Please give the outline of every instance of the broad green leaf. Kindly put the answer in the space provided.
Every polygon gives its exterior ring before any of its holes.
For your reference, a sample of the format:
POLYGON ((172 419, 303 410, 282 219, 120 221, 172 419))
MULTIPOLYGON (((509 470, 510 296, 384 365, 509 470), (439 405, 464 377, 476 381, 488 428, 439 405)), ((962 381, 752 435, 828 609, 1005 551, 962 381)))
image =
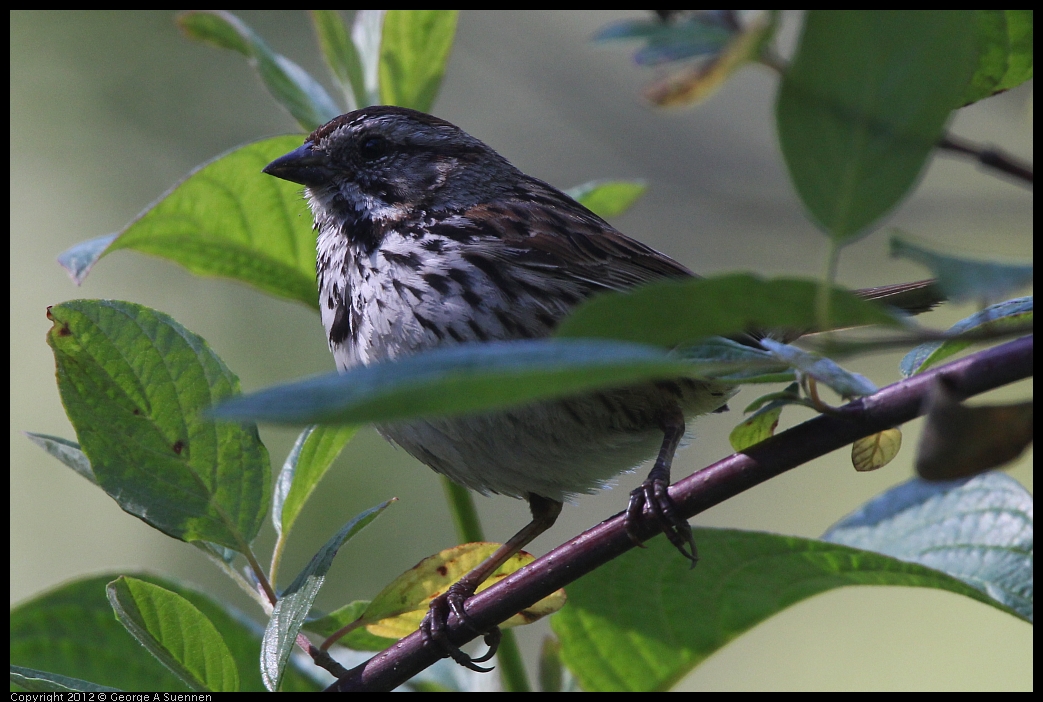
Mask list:
POLYGON ((286 460, 274 487, 273 502, 273 523, 280 537, 289 532, 305 503, 340 452, 358 430, 357 426, 310 426, 302 432, 286 460))
MULTIPOLYGON (((582 304, 559 325, 555 335, 559 337, 609 338, 663 346, 670 348, 715 336, 729 336, 755 330, 807 331, 816 328, 814 300, 820 284, 815 281, 791 279, 766 280, 750 274, 732 274, 714 277, 664 281, 649 284, 632 291, 601 294, 582 304)), ((831 306, 832 324, 839 327, 879 324, 895 326, 898 320, 882 307, 859 298, 851 292, 837 288, 833 292, 831 306)))
POLYGON ((300 146, 300 136, 282 136, 243 146, 200 167, 127 226, 120 234, 101 237, 76 245, 59 256, 59 262, 79 284, 99 258, 118 249, 130 249, 172 260, 198 275, 228 277, 251 285, 268 293, 318 307, 315 279, 315 240, 310 212, 300 194, 300 186, 264 174, 260 171, 274 159, 300 146))
POLYGON ((261 671, 265 686, 270 691, 278 690, 298 634, 316 596, 324 583, 325 577, 340 547, 376 518, 394 500, 389 500, 357 515, 328 540, 283 594, 276 604, 264 632, 262 646, 261 671))
POLYGON ((567 587, 569 604, 551 619, 551 626, 562 642, 562 659, 586 691, 665 691, 717 650, 774 614, 816 594, 836 588, 855 585, 892 585, 935 588, 959 593, 1009 612, 1007 607, 957 579, 927 567, 874 553, 820 541, 763 533, 710 529, 693 529, 701 556, 698 568, 692 571, 663 537, 651 540, 647 550, 632 550, 567 587))
POLYGON ((86 456, 78 444, 61 438, 47 435, 24 432, 31 442, 36 444, 63 463, 97 486, 97 480, 86 456))
POLYGON ((362 65, 358 53, 345 23, 337 10, 311 10, 310 14, 323 56, 330 71, 339 84, 345 97, 348 111, 352 111, 365 104, 365 90, 362 65))
POLYGON ((814 221, 839 243, 857 237, 899 203, 914 185, 952 110, 960 104, 977 62, 976 23, 973 11, 923 12, 843 9, 808 11, 797 53, 781 84, 776 110, 780 144, 794 185, 814 221))
POLYGON ((888 464, 897 454, 901 448, 902 438, 901 430, 895 427, 855 441, 852 445, 852 463, 856 471, 864 472, 876 470, 888 464))
POLYGON ((890 252, 893 257, 903 258, 917 262, 929 269, 937 280, 937 284, 949 299, 956 302, 999 299, 1016 290, 1032 285, 1033 279, 1033 264, 1002 263, 984 260, 975 260, 936 251, 906 236, 893 235, 890 240, 890 252))
POLYGON ((143 646, 191 689, 196 691, 235 692, 240 688, 238 669, 230 651, 213 623, 186 599, 174 592, 142 580, 123 576, 107 585, 107 594, 118 619, 143 646))
MULTIPOLYGON (((958 322, 948 330, 948 334, 957 335, 975 330, 988 329, 1000 330, 1006 327, 1019 327, 1033 321, 1033 297, 1023 297, 997 303, 958 322)), ((900 363, 900 370, 904 378, 921 372, 970 346, 972 342, 956 338, 946 341, 938 341, 921 344, 908 353, 900 363)))
POLYGON ((1013 613, 1029 622, 1033 621, 1033 498, 1017 481, 1001 473, 990 472, 968 480, 931 482, 915 479, 895 487, 870 501, 829 529, 822 538, 831 542, 874 551, 941 571, 965 583, 978 592, 974 598, 1013 613))
MULTIPOLYGON (((479 542, 459 545, 426 558, 394 580, 377 595, 361 617, 369 633, 380 637, 400 639, 417 630, 433 599, 446 591, 453 584, 476 567, 500 547, 497 543, 479 542)), ((499 625, 503 628, 525 625, 556 611, 564 605, 565 593, 559 590, 499 625)), ((477 588, 478 593, 535 560, 534 556, 523 551, 514 555, 477 588)))
MULTIPOLYGON (((181 692, 189 690, 138 643, 116 619, 106 595, 106 585, 121 574, 106 573, 66 583, 12 607, 10 617, 10 664, 52 672, 127 691, 158 691, 181 692)), ((157 584, 186 598, 214 624, 234 657, 241 676, 241 690, 264 690, 258 664, 260 653, 259 629, 247 623, 243 615, 231 611, 207 595, 155 576, 137 573, 134 577, 157 584)), ((295 670, 286 679, 283 689, 316 690, 318 686, 295 670)))
POLYGON ((268 91, 297 121, 305 131, 310 132, 337 116, 341 111, 320 84, 298 65, 272 50, 265 41, 235 15, 224 11, 187 11, 178 15, 177 20, 181 29, 191 38, 243 54, 258 73, 268 91))
POLYGON ((98 483, 123 509, 172 537, 187 541, 206 540, 240 551, 256 536, 267 508, 271 479, 268 455, 253 425, 214 422, 203 414, 213 403, 239 392, 238 380, 202 339, 161 312, 127 302, 78 300, 52 306, 47 314, 54 324, 46 337, 54 352, 61 398, 98 483))
POLYGON ((606 219, 620 215, 631 207, 647 190, 647 186, 643 181, 609 180, 588 182, 564 191, 568 195, 599 216, 606 219))
POLYGON ((831 360, 802 350, 794 346, 780 343, 769 338, 761 339, 761 345, 781 360, 789 364, 804 374, 828 386, 844 398, 871 395, 877 391, 876 386, 862 375, 846 370, 831 360))
POLYGON ((412 108, 424 112, 429 112, 439 90, 455 34, 458 12, 445 10, 392 10, 387 12, 383 24, 383 38, 380 50, 380 94, 382 103, 412 108))
POLYGON ((644 381, 692 375, 693 365, 654 347, 601 341, 544 339, 464 345, 436 350, 388 362, 358 367, 341 374, 331 373, 271 388, 230 400, 213 411, 218 418, 241 420, 248 417, 267 422, 294 424, 324 423, 359 424, 490 410, 528 401, 561 397, 600 387, 623 386, 644 381))
POLYGON ((10 665, 10 682, 32 692, 122 692, 118 689, 99 685, 87 681, 38 670, 10 665))

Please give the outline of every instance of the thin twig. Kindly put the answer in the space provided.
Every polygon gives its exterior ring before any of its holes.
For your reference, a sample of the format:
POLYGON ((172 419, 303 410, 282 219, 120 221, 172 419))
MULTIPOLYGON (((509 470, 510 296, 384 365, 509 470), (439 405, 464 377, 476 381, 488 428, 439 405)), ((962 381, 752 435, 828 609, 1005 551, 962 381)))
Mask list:
POLYGON ((984 167, 993 169, 1010 176, 1020 183, 1031 189, 1033 182, 1033 171, 1032 167, 997 149, 976 144, 954 136, 950 134, 943 137, 937 144, 939 149, 973 157, 984 167))

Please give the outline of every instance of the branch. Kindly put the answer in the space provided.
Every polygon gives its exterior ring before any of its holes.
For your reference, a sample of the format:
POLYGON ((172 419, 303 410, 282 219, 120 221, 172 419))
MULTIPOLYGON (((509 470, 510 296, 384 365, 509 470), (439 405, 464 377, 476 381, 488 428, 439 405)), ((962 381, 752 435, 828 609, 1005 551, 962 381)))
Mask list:
MULTIPOLYGON (((974 354, 884 388, 877 393, 845 405, 830 415, 821 415, 680 480, 669 489, 680 513, 687 519, 754 486, 863 437, 909 421, 922 414, 922 400, 940 375, 965 398, 1033 375, 1033 336, 1027 336, 974 354)), ((624 527, 624 516, 622 512, 578 536, 495 585, 468 600, 465 608, 478 628, 492 627, 634 547, 624 527)), ((354 669, 327 689, 331 691, 392 690, 444 656, 435 645, 425 645, 417 631, 354 669)), ((477 637, 452 614, 449 621, 449 639, 459 646, 477 637)), ((659 533, 652 519, 640 522, 637 535, 644 541, 659 533)))
POLYGON ((1033 171, 1032 167, 997 149, 984 147, 956 137, 950 134, 943 137, 937 144, 939 149, 973 157, 984 167, 994 169, 1012 177, 1016 180, 1030 188, 1033 184, 1033 171))

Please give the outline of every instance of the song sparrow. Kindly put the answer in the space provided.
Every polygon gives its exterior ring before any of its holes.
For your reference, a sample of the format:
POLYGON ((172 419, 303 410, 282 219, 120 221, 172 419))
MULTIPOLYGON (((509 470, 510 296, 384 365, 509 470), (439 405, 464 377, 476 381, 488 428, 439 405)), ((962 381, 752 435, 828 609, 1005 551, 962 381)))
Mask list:
MULTIPOLYGON (((304 185, 318 235, 317 271, 321 316, 339 370, 455 344, 547 336, 572 308, 595 293, 629 288, 658 279, 691 277, 692 272, 670 258, 627 237, 559 190, 518 170, 491 148, 446 121, 402 107, 369 107, 337 117, 311 134, 301 147, 266 166, 265 173, 304 185)), ((734 390, 725 384, 680 378, 474 415, 379 425, 380 433, 438 472, 483 494, 496 493, 528 499, 534 519, 499 551, 434 602, 422 630, 462 664, 479 670, 474 661, 444 640, 449 607, 467 622, 463 602, 503 561, 553 524, 567 496, 598 490, 608 480, 659 452, 649 478, 631 495, 627 513, 628 525, 644 517, 645 506, 673 543, 694 564, 696 553, 688 522, 675 514, 666 490, 672 458, 689 418, 721 409, 734 390)))

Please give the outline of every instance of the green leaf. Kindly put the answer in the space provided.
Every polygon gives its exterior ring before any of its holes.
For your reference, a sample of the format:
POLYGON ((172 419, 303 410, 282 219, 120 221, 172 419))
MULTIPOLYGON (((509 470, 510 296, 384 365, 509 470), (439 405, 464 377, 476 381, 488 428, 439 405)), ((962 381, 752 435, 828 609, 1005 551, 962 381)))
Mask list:
POLYGON ((172 260, 198 275, 227 277, 244 282, 274 295, 299 301, 318 309, 315 279, 315 240, 311 217, 297 185, 262 174, 261 169, 275 158, 301 145, 301 136, 281 136, 241 147, 200 167, 127 226, 119 235, 101 237, 76 245, 59 256, 59 262, 79 284, 99 258, 118 249, 131 249, 172 260))
POLYGON ((862 375, 846 370, 831 360, 802 350, 794 346, 780 343, 766 337, 760 343, 778 358, 794 367, 802 373, 828 386, 844 398, 871 395, 877 391, 876 386, 862 375))
POLYGON ((78 444, 61 438, 47 435, 24 432, 31 442, 36 444, 63 463, 94 484, 98 484, 92 468, 89 461, 78 444))
POLYGON ((383 39, 380 50, 380 94, 382 103, 412 108, 424 112, 430 111, 440 86, 455 34, 458 12, 443 10, 392 10, 387 12, 383 24, 383 39))
POLYGON ((797 53, 783 80, 776 108, 780 144, 793 182, 812 219, 839 243, 855 238, 899 203, 914 185, 942 131, 951 111, 961 103, 977 61, 975 14, 969 11, 922 12, 869 10, 809 11, 797 53))
POLYGON ((743 421, 732 430, 729 435, 729 441, 734 451, 739 452, 772 436, 778 424, 783 405, 776 403, 772 404, 743 421))
POLYGON ((701 556, 698 568, 693 572, 663 537, 651 540, 647 550, 632 550, 567 587, 569 604, 551 619, 551 627, 561 640, 563 660, 586 691, 665 691, 713 653, 769 617, 815 594, 850 585, 892 585, 935 588, 959 593, 1009 612, 1008 608, 961 581, 921 565, 826 542, 762 533, 702 528, 693 530, 701 556))
POLYGON ((340 85, 345 96, 348 111, 352 111, 365 104, 365 90, 362 65, 359 55, 343 20, 337 11, 311 10, 311 17, 323 56, 334 78, 340 85))
POLYGON ((202 414, 215 402, 239 392, 238 380, 202 339, 160 312, 127 302, 78 300, 50 307, 48 314, 54 325, 46 337, 54 352, 61 398, 99 485, 125 510, 172 537, 187 541, 207 540, 240 551, 256 536, 267 507, 271 480, 268 456, 254 426, 215 422, 202 414))
MULTIPOLYGON (((1033 297, 1023 297, 997 303, 958 322, 948 330, 948 334, 957 335, 983 329, 1002 330, 1003 328, 1021 326, 1032 321, 1033 315, 1033 297)), ((929 342, 919 345, 907 354, 900 363, 900 370, 904 378, 921 372, 970 346, 974 342, 956 338, 951 340, 929 342)))
MULTIPOLYGON (((181 692, 189 690, 137 642, 115 618, 106 594, 106 584, 118 577, 119 573, 107 573, 69 582, 12 607, 10 614, 10 660, 12 664, 56 673, 127 691, 158 691, 181 692)), ((172 581, 145 574, 135 574, 136 578, 157 584, 186 598, 214 624, 234 657, 241 676, 241 690, 263 690, 258 662, 260 654, 259 628, 249 623, 241 614, 232 612, 205 594, 192 590, 172 581)), ((318 686, 295 670, 284 682, 284 689, 316 690, 318 686)))
POLYGON ((630 181, 622 180, 597 180, 585 183, 565 191, 568 195, 593 212, 604 219, 615 217, 625 212, 646 192, 647 186, 644 182, 635 180, 630 181))
POLYGON ((43 671, 11 665, 10 670, 10 682, 32 692, 123 692, 119 689, 99 685, 86 681, 43 671))
POLYGON ((914 479, 889 490, 870 501, 829 529, 822 538, 831 542, 869 550, 935 569, 967 584, 979 593, 974 598, 1015 614, 1030 623, 1033 618, 1033 498, 1017 481, 1001 473, 990 472, 969 480, 932 482, 914 479))
POLYGON ((1032 285, 1033 279, 1033 264, 1018 264, 969 259, 933 250, 909 237, 894 234, 890 240, 890 252, 893 257, 903 258, 917 262, 929 269, 937 280, 937 284, 952 302, 976 301, 986 299, 999 299, 1016 290, 1032 285))
POLYGON ((963 99, 964 104, 970 104, 995 93, 1000 82, 1007 73, 1010 48, 1005 11, 1000 10, 976 10, 977 30, 978 64, 963 99))
POLYGON ((107 586, 107 594, 118 619, 143 646, 191 689, 197 691, 239 691, 238 669, 229 649, 212 622, 186 599, 174 592, 135 578, 121 576, 107 586))
POLYGON ((275 605, 263 636, 261 663, 261 672, 266 688, 270 691, 278 690, 288 661, 303 623, 323 583, 326 575, 339 548, 378 516, 394 500, 389 500, 356 516, 331 538, 324 545, 292 583, 275 605))
MULTIPOLYGON (((609 338, 663 346, 670 348, 715 336, 730 336, 754 330, 783 330, 799 332, 816 328, 815 299, 820 282, 807 280, 787 279, 766 280, 750 274, 733 274, 706 278, 697 278, 650 283, 632 291, 601 294, 582 304, 559 324, 555 335, 559 337, 609 338)), ((839 327, 879 324, 897 326, 897 318, 880 306, 861 299, 849 291, 835 288, 830 307, 832 324, 839 327)))
POLYGON ((387 10, 357 10, 353 24, 351 36, 360 60, 362 72, 362 92, 356 91, 360 107, 381 104, 380 79, 381 50, 383 33, 383 25, 387 10))
POLYGON ((1008 69, 1006 74, 996 87, 999 90, 1011 89, 1033 78, 1033 10, 1005 10, 1009 46, 1008 69))
POLYGON ((901 448, 902 440, 902 434, 900 429, 896 427, 856 440, 852 445, 852 464, 856 471, 865 472, 876 470, 883 467, 893 460, 901 448))
POLYGON ((313 425, 302 432, 291 451, 276 481, 273 497, 273 523, 277 533, 281 536, 288 534, 305 503, 336 458, 358 430, 358 426, 321 426, 313 425))
POLYGON ((271 388, 230 400, 213 410, 216 417, 239 420, 249 417, 262 421, 293 424, 324 423, 358 424, 399 420, 417 417, 440 416, 495 409, 532 400, 561 397, 596 388, 625 385, 655 379, 675 378, 691 375, 694 366, 654 347, 598 341, 544 339, 464 345, 439 349, 391 361, 353 368, 343 374, 331 373, 271 388))
POLYGON ((178 15, 177 22, 184 33, 191 38, 240 53, 247 57, 271 95, 292 115, 306 132, 310 132, 340 114, 340 110, 321 85, 297 64, 275 52, 248 26, 233 14, 223 11, 188 11, 178 15))

